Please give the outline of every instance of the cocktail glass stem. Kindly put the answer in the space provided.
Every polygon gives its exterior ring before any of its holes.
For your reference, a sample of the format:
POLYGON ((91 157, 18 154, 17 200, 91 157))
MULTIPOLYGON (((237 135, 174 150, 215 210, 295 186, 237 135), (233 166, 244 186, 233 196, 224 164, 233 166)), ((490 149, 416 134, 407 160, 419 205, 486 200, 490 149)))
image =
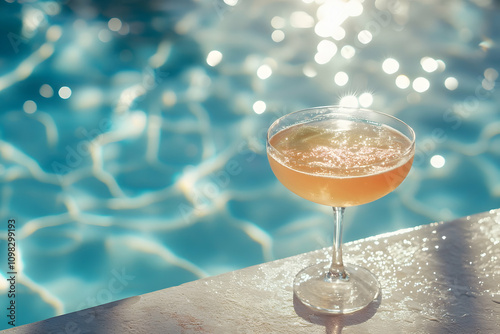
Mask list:
POLYGON ((298 273, 294 280, 294 293, 302 303, 311 308, 322 313, 335 314, 346 314, 354 312, 363 308, 377 298, 380 288, 378 281, 372 273, 363 267, 351 263, 344 264, 342 257, 342 231, 343 219, 345 207, 333 207, 334 221, 334 235, 332 255, 332 261, 328 262, 318 263, 305 268, 298 273))
POLYGON ((345 270, 342 258, 342 235, 343 219, 345 208, 343 207, 333 207, 334 227, 333 244, 332 257, 332 261, 327 277, 330 280, 348 280, 348 275, 345 270))

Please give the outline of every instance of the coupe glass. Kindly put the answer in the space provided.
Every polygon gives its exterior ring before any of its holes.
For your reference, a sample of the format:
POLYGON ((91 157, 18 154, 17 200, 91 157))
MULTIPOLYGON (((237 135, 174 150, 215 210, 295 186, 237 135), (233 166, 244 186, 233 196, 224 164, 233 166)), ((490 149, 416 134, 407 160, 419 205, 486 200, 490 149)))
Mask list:
POLYGON ((267 138, 267 153, 271 168, 280 182, 291 191, 305 199, 333 207, 334 231, 332 261, 309 266, 298 273, 293 283, 295 295, 307 306, 319 312, 333 314, 347 314, 362 309, 376 299, 380 290, 379 283, 373 274, 365 268, 352 264, 344 264, 342 258, 342 222, 345 208, 370 202, 379 199, 392 191, 405 179, 412 165, 415 149, 415 135, 413 129, 397 118, 380 112, 365 109, 336 106, 329 106, 301 110, 286 115, 275 121, 269 128, 267 138))

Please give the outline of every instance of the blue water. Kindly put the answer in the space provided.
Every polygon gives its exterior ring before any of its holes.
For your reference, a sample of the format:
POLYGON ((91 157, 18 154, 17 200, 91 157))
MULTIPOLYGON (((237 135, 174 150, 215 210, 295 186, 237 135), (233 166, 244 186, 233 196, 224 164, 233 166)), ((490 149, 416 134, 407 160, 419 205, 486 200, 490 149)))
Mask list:
MULTIPOLYGON (((405 3, 386 1, 267 1, 126 1, 1 1, 0 5, 0 199, 0 254, 7 254, 8 219, 15 219, 16 326, 35 321, 307 251, 331 245, 331 210, 303 200, 287 191, 273 176, 265 155, 265 133, 273 119, 300 108, 331 104, 360 105, 396 115, 415 128, 418 140, 414 167, 405 182, 393 193, 373 203, 347 210, 344 241, 467 215, 500 207, 500 104, 498 77, 500 70, 500 15, 498 1, 458 1, 435 4, 420 0, 405 3)), ((6 308, 13 299, 8 297, 8 255, 2 255, 0 277, 1 329, 9 328, 6 308)))

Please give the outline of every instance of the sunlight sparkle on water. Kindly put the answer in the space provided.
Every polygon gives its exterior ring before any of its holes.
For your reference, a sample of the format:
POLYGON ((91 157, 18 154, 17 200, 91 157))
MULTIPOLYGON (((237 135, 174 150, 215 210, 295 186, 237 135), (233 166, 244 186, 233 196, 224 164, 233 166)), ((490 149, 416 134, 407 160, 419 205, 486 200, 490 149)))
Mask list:
POLYGON ((281 29, 285 27, 285 23, 286 23, 285 19, 279 16, 274 16, 271 20, 271 26, 275 29, 281 29))
POLYGON ((360 11, 358 6, 354 4, 350 10, 347 4, 343 1, 328 1, 321 5, 318 9, 316 14, 318 21, 315 26, 315 32, 318 36, 323 37, 329 37, 335 35, 337 35, 336 30, 350 15, 350 11, 356 14, 360 11))
POLYGON ((253 104, 253 108, 254 112, 258 114, 263 114, 261 113, 265 112, 266 108, 267 107, 265 102, 260 100, 258 101, 257 101, 253 104))
POLYGON ((369 107, 372 105, 373 101, 373 95, 367 91, 359 96, 359 104, 363 107, 369 107))
POLYGON ((108 27, 111 31, 115 31, 115 32, 119 31, 122 27, 122 23, 120 19, 116 18, 111 18, 108 22, 108 27))
POLYGON ((264 80, 268 78, 272 75, 272 70, 270 66, 266 64, 264 64, 259 67, 257 71, 257 75, 260 79, 264 80))
POLYGON ((443 60, 439 59, 436 60, 438 67, 437 71, 442 72, 446 69, 446 64, 443 60))
POLYGON ((171 90, 169 90, 162 93, 162 101, 165 106, 170 106, 168 107, 175 105, 177 101, 177 96, 175 92, 171 90))
POLYGON ((332 57, 336 54, 338 49, 335 43, 329 40, 325 40, 327 39, 320 41, 317 46, 317 49, 319 53, 324 53, 325 55, 326 56, 331 58, 332 57))
POLYGON ((417 77, 413 82, 412 86, 415 91, 421 93, 427 91, 430 87, 430 83, 426 78, 422 77, 417 77))
POLYGON ((291 14, 290 19, 290 23, 292 27, 297 28, 310 28, 314 26, 314 18, 305 12, 301 11, 296 11, 291 14))
POLYGON ((23 109, 26 113, 30 114, 34 113, 37 109, 37 106, 35 102, 31 100, 26 100, 23 105, 23 109))
POLYGON ((344 1, 335 0, 333 1, 328 1, 324 3, 318 8, 317 13, 317 17, 320 22, 330 22, 332 26, 339 26, 349 17, 349 13, 346 9, 347 5, 344 1))
POLYGON ((430 57, 423 57, 420 62, 420 63, 422 67, 425 71, 430 73, 436 71, 438 68, 438 62, 434 59, 430 57))
POLYGON ((66 86, 64 86, 59 89, 58 94, 62 99, 67 99, 71 96, 72 92, 70 88, 66 86))
POLYGON ((330 36, 334 33, 336 26, 327 21, 319 21, 315 26, 315 32, 318 36, 323 37, 325 38, 330 36))
POLYGON ((346 85, 349 80, 349 77, 347 73, 341 71, 337 73, 334 78, 335 83, 339 86, 343 86, 346 85))
POLYGON ((430 160, 430 164, 435 168, 442 168, 445 164, 445 159, 443 156, 439 155, 433 155, 430 160))
POLYGON ((493 82, 497 79, 499 75, 498 71, 493 68, 489 68, 484 71, 484 75, 485 79, 489 80, 489 81, 493 82))
POLYGON ((346 58, 344 59, 349 59, 353 57, 354 56, 356 51, 355 50, 351 45, 346 45, 342 47, 341 52, 342 57, 346 58))
POLYGON ((358 99, 353 95, 347 95, 347 96, 342 97, 339 103, 340 106, 349 107, 357 107, 359 106, 358 99))
POLYGON ((312 78, 316 76, 317 74, 317 70, 316 72, 315 68, 310 65, 305 65, 303 69, 303 72, 305 76, 312 78))
POLYGON ((355 17, 361 15, 363 12, 363 8, 362 4, 359 1, 355 0, 351 0, 353 1, 349 1, 346 5, 346 9, 351 17, 355 17))
POLYGON ((57 25, 53 25, 47 30, 46 35, 47 40, 53 42, 57 41, 62 35, 62 31, 61 27, 57 25))
POLYGON ((493 90, 495 86, 495 83, 499 75, 498 71, 493 68, 487 68, 484 72, 484 78, 482 82, 482 87, 487 90, 493 90))
POLYGON ((284 32, 281 30, 274 30, 271 36, 271 37, 273 41, 278 43, 284 40, 285 36, 284 32))
POLYGON ((53 96, 54 92, 51 86, 47 84, 43 84, 40 88, 39 92, 41 96, 46 97, 44 98, 49 98, 53 96))
POLYGON ((371 42, 373 38, 373 36, 371 32, 367 30, 362 30, 358 35, 358 40, 363 44, 367 44, 371 42))
POLYGON ((452 91, 458 88, 458 80, 454 77, 449 77, 445 79, 444 84, 447 89, 452 91))
POLYGON ((220 51, 216 50, 211 50, 207 56, 207 57, 206 61, 208 65, 213 67, 219 64, 223 57, 223 55, 220 51))
POLYGON ((317 54, 316 52, 314 59, 317 62, 315 63, 321 64, 319 65, 326 64, 331 58, 332 57, 328 57, 326 54, 322 53, 324 54, 318 52, 317 54))
POLYGON ((336 27, 332 32, 331 37, 338 41, 342 40, 346 35, 346 31, 341 27, 336 27))
POLYGON ((410 79, 405 75, 398 75, 398 76, 395 81, 397 87, 401 89, 405 89, 409 87, 410 83, 410 79))
POLYGON ((382 64, 382 68, 385 73, 390 74, 396 73, 399 69, 399 63, 396 59, 392 58, 386 58, 382 64))

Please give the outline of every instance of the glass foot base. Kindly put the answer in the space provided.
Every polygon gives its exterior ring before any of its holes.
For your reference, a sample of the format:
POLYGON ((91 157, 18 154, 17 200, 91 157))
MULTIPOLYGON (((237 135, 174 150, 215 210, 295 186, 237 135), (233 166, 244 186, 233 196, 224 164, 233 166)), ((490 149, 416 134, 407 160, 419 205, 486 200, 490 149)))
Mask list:
POLYGON ((321 263, 306 268, 299 272, 295 278, 294 283, 294 293, 301 302, 310 308, 320 313, 335 314, 346 314, 355 312, 365 307, 378 297, 380 286, 377 280, 373 274, 365 268, 350 264, 343 265, 348 276, 346 279, 338 278, 332 278, 326 277, 330 267, 330 263, 321 263))

